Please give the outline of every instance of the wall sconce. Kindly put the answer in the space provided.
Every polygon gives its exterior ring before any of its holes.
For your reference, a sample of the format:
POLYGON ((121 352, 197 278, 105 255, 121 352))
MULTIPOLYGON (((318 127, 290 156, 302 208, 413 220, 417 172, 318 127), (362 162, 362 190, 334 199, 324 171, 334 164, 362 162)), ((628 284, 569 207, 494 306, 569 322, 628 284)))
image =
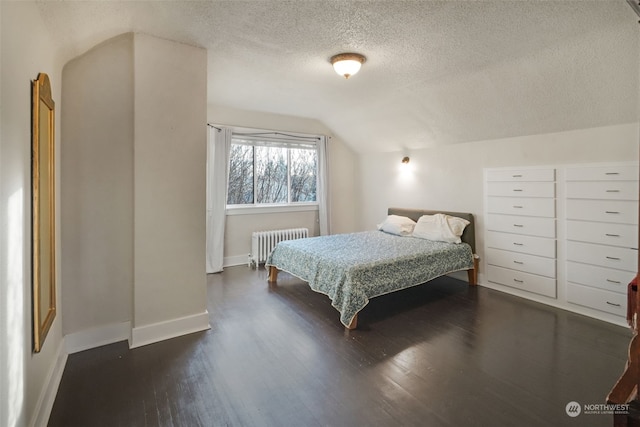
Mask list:
POLYGON ((408 164, 410 162, 410 158, 408 156, 404 156, 406 157, 403 157, 401 161, 403 165, 404 164, 408 164))
POLYGON ((362 64, 367 60, 363 55, 355 53, 342 53, 333 56, 329 59, 334 68, 337 74, 343 76, 347 79, 352 76, 356 74, 360 69, 362 64))

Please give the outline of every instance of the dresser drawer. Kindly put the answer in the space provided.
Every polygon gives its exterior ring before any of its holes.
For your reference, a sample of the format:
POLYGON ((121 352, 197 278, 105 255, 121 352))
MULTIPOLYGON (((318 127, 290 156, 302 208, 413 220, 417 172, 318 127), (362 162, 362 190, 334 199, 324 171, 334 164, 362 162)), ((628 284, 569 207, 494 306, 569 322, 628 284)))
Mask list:
POLYGON ((586 243, 571 241, 567 241, 567 260, 588 264, 632 272, 636 272, 638 254, 637 250, 627 248, 623 248, 586 243))
POLYGON ((626 305, 627 307, 626 295, 615 292, 594 288, 573 283, 567 283, 567 301, 576 304, 606 312, 624 317, 626 316, 626 305))
POLYGON ((614 200, 608 201, 598 200, 570 199, 566 203, 566 213, 567 219, 607 222, 614 223, 637 224, 638 220, 638 201, 626 201, 614 200))
POLYGON ((555 181, 555 169, 523 169, 519 170, 513 169, 515 170, 488 170, 486 176, 488 181, 513 181, 517 182, 524 181, 555 181))
POLYGON ((538 197, 551 198, 555 197, 555 182, 489 182, 487 185, 487 195, 492 196, 517 197, 538 197))
POLYGON ((566 183, 566 194, 567 198, 597 199, 610 200, 638 200, 638 182, 632 181, 577 181, 566 183))
POLYGON ((632 280, 635 274, 630 272, 584 264, 572 262, 567 262, 567 280, 571 282, 615 292, 621 293, 626 295, 628 283, 632 280))
POLYGON ((556 278, 556 263, 555 259, 525 254, 502 250, 488 248, 485 254, 486 258, 488 264, 500 267, 507 268, 548 277, 551 278, 556 278))
POLYGON ((495 283, 554 298, 556 297, 556 279, 536 275, 514 270, 488 265, 487 268, 487 274, 489 282, 495 283))
POLYGON ((544 238, 491 231, 487 231, 485 238, 487 247, 492 248, 552 258, 556 258, 556 243, 555 239, 544 238))
POLYGON ((613 166, 605 166, 583 167, 567 168, 566 173, 566 181, 613 181, 617 180, 630 181, 638 180, 638 166, 628 165, 615 165, 613 166))
POLYGON ((516 216, 497 214, 489 214, 487 217, 487 229, 489 230, 528 235, 535 236, 552 238, 556 238, 556 219, 550 218, 516 216))
POLYGON ((487 198, 488 200, 488 213, 494 213, 516 215, 531 216, 546 217, 551 218, 555 217, 555 199, 551 198, 529 198, 507 197, 501 197, 491 196, 487 198))
POLYGON ((570 240, 601 244, 629 248, 637 248, 638 244, 638 227, 634 225, 605 223, 569 220, 567 222, 567 239, 570 240))

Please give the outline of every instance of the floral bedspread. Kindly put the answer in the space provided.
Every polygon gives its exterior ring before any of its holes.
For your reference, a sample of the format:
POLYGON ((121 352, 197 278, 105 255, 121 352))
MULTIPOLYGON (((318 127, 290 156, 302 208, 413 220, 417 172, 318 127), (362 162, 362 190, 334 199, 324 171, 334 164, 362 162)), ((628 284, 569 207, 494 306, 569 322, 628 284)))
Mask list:
POLYGON ((325 294, 331 299, 332 305, 341 313, 340 320, 347 327, 355 315, 366 306, 371 298, 424 283, 435 278, 451 272, 473 268, 473 254, 470 246, 466 243, 455 244, 433 241, 412 237, 402 237, 379 231, 369 231, 357 233, 332 235, 279 242, 268 258, 265 264, 287 272, 307 282, 314 291, 325 294))

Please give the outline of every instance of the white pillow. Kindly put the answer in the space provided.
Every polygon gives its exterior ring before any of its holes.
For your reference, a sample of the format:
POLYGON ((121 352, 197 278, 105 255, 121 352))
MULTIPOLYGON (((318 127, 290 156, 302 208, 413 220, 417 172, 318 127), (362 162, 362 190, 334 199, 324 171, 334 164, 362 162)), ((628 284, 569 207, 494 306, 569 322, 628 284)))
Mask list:
POLYGON ((413 231, 416 224, 413 220, 407 217, 394 215, 389 215, 382 223, 377 226, 379 230, 392 234, 403 236, 407 236, 411 235, 413 231))
POLYGON ((452 243, 462 243, 460 238, 466 226, 471 222, 461 218, 439 213, 434 215, 425 215, 420 217, 413 231, 413 236, 416 237, 430 240, 447 242, 452 243))

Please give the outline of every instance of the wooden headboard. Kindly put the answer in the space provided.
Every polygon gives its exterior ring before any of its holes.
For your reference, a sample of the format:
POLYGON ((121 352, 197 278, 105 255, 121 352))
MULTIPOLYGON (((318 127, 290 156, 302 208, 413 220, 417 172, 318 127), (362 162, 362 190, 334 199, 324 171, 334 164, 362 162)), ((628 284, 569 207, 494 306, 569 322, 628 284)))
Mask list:
POLYGON ((422 215, 432 215, 440 213, 458 217, 468 220, 470 223, 465 229, 461 237, 461 241, 468 243, 471 247, 474 254, 476 253, 475 236, 475 227, 473 214, 467 213, 445 211, 429 210, 415 209, 397 208, 393 207, 388 209, 388 214, 393 215, 406 216, 417 222, 422 215))

